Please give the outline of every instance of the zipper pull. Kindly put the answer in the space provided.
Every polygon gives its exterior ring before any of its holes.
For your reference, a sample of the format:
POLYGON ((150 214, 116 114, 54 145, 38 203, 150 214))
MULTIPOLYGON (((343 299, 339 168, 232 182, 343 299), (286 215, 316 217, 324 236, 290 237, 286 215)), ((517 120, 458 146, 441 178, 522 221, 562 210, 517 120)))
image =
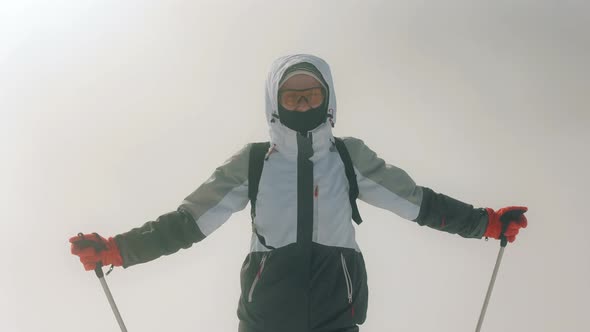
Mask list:
POLYGON ((257 270, 256 278, 259 279, 261 278, 262 270, 263 270, 265 261, 267 257, 265 253, 260 262, 258 272, 257 270))

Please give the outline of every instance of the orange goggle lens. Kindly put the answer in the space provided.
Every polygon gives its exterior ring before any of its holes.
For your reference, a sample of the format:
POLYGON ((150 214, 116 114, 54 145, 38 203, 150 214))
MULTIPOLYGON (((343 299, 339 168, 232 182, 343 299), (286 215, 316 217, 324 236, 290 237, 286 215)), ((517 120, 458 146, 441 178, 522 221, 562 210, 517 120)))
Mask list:
POLYGON ((321 87, 312 88, 303 90, 285 90, 279 93, 279 100, 281 104, 285 109, 290 110, 294 110, 297 106, 303 97, 311 108, 315 108, 321 105, 324 100, 324 93, 321 87))

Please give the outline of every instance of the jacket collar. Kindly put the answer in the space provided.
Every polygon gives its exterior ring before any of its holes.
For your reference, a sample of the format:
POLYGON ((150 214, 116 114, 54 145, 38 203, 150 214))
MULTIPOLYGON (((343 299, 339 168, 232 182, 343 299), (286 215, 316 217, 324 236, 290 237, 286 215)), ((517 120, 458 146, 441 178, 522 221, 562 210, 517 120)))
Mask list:
MULTIPOLYGON (((292 160, 296 160, 298 155, 298 143, 297 139, 301 134, 285 126, 277 121, 276 125, 270 127, 271 147, 274 147, 275 151, 283 155, 288 159, 292 160)), ((330 151, 334 143, 334 138, 332 134, 331 127, 328 123, 324 123, 308 133, 307 137, 303 140, 304 144, 312 144, 313 155, 309 160, 316 161, 330 151)))

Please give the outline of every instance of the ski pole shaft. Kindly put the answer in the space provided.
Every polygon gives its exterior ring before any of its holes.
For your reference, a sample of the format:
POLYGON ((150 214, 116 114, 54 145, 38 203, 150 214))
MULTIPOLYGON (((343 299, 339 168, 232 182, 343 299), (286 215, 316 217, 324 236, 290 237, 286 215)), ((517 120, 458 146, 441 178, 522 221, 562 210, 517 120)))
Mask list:
POLYGON ((496 262, 487 292, 477 325, 476 332, 480 332, 483 321, 491 295, 495 282, 501 261, 503 256, 504 250, 507 244, 507 239, 505 235, 504 235, 507 229, 509 222, 501 219, 502 223, 502 227, 500 235, 500 249, 497 258, 496 262))
POLYGON ((106 295, 112 310, 114 314, 122 332, 127 332, 126 326, 125 326, 116 304, 108 286, 104 277, 104 274, 102 270, 102 263, 100 262, 96 264, 95 272, 99 280, 106 295))
POLYGON ((476 332, 480 332, 483 321, 487 308, 491 295, 495 282, 498 271, 502 258, 505 247, 501 247, 497 258, 495 267, 492 276, 487 292, 485 299, 476 328, 476 332))

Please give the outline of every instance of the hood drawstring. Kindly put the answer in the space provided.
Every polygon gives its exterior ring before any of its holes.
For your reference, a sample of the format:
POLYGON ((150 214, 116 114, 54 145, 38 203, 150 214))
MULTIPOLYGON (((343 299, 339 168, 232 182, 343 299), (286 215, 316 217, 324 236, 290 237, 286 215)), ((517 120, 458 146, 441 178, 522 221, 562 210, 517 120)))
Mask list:
POLYGON ((327 113, 327 117, 329 122, 330 122, 331 127, 334 128, 335 125, 333 119, 334 115, 333 117, 333 110, 334 109, 330 108, 327 113))
POLYGON ((277 151, 276 148, 276 144, 273 144, 271 148, 269 148, 269 150, 265 156, 264 160, 268 160, 271 154, 275 151, 277 151))
POLYGON ((276 121, 276 119, 279 119, 279 115, 276 113, 272 113, 272 118, 270 122, 273 123, 277 122, 276 121))

